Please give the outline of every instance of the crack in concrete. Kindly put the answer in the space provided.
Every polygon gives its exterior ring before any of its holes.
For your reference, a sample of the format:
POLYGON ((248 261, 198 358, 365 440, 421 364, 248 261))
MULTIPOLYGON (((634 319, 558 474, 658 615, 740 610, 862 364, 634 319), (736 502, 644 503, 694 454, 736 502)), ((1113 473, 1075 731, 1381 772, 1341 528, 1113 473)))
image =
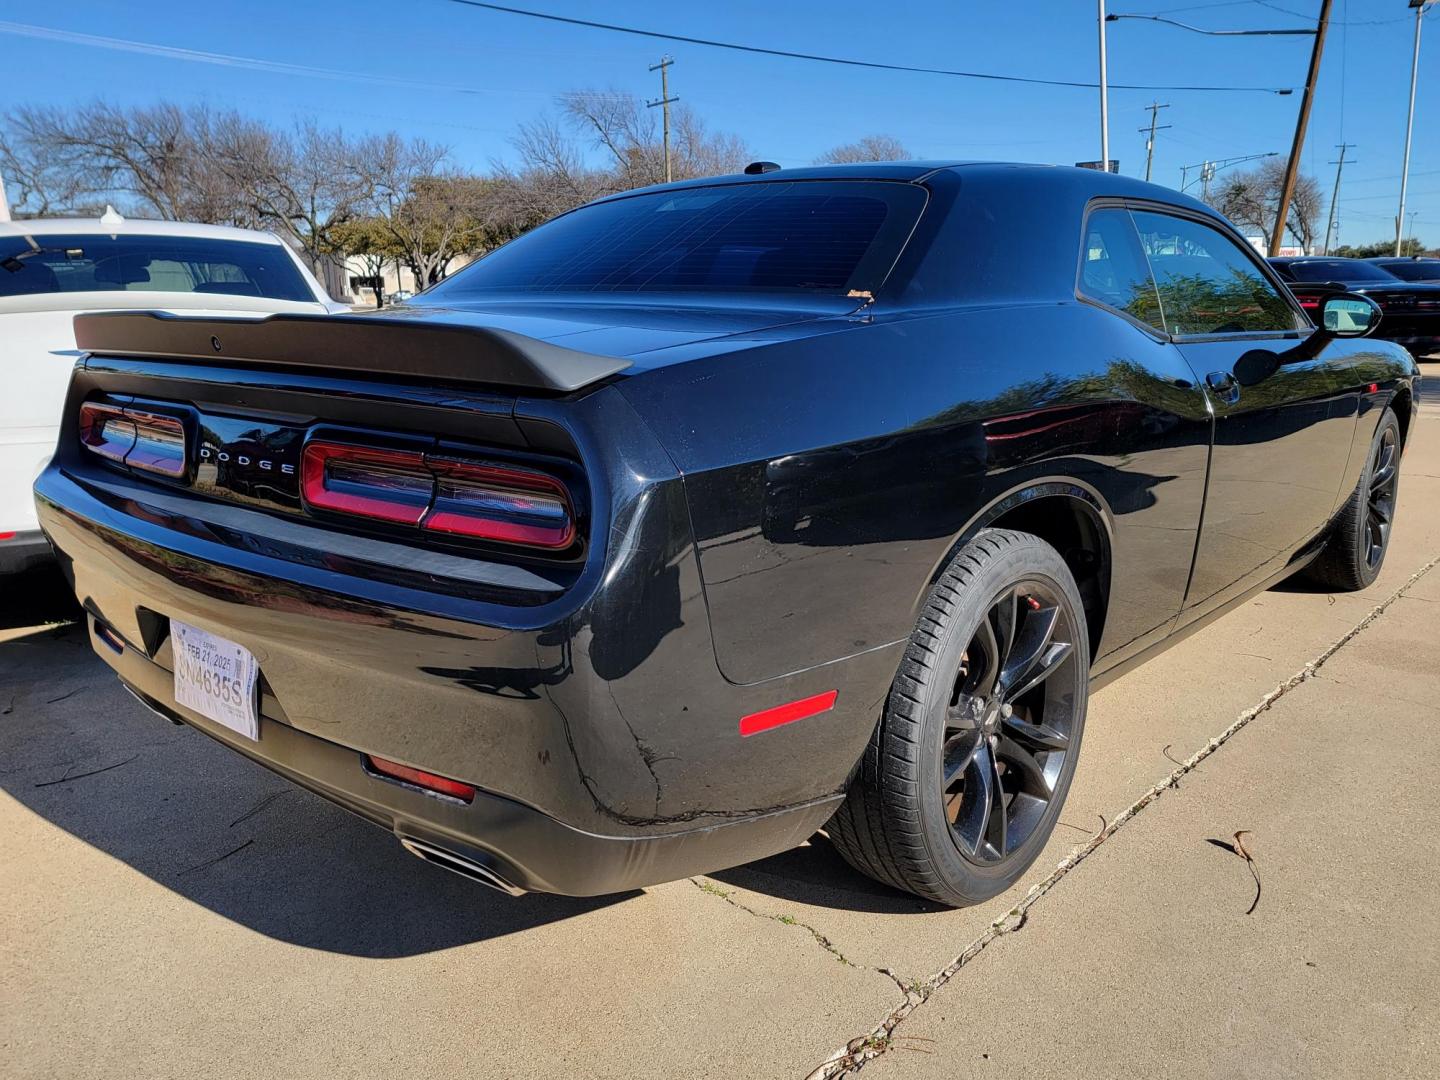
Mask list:
POLYGON ((1003 936, 1019 931, 1027 922, 1029 909, 1053 889, 1059 881, 1167 790, 1178 787, 1179 781, 1241 730, 1297 687, 1316 677, 1318 670, 1336 653, 1367 628, 1440 562, 1439 554, 1426 563, 1349 630, 1293 674, 1275 686, 1254 705, 1242 712, 1228 727, 1145 792, 1112 821, 1061 861, 1049 875, 1031 887, 1022 899, 998 917, 952 961, 929 978, 867 1034, 851 1040, 808 1074, 804 1080, 829 1080, 859 1071, 864 1065, 893 1047, 895 1028, 991 944, 1003 936))
POLYGON ((755 917, 802 929, 808 932, 816 943, 839 962, 853 969, 871 971, 886 977, 895 983, 907 1000, 922 993, 924 985, 920 980, 904 978, 888 968, 859 964, 847 958, 830 939, 813 926, 786 915, 762 912, 734 898, 733 891, 723 889, 711 881, 692 877, 688 880, 703 892, 715 896, 734 907, 755 917))

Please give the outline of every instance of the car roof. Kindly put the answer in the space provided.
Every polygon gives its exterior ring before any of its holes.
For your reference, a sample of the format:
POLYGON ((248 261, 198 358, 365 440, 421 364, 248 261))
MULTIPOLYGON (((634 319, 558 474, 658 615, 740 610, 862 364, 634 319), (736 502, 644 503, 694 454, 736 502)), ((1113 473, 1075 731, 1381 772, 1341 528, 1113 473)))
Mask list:
POLYGON ((217 225, 207 225, 170 221, 138 219, 103 220, 99 218, 35 218, 0 223, 0 236, 98 235, 175 236, 229 240, 254 243, 283 244, 279 237, 270 232, 217 225))
POLYGON ((1154 200, 1199 211, 1211 217, 1217 216, 1212 208, 1176 190, 1118 174, 1083 168, 1034 163, 967 160, 919 160, 811 166, 784 168, 756 174, 736 174, 681 181, 619 192, 596 201, 602 202, 621 199, 642 193, 732 184, 820 180, 862 180, 919 183, 939 172, 954 172, 966 180, 1003 181, 1018 171, 1068 190, 1086 192, 1095 197, 1111 196, 1154 200))

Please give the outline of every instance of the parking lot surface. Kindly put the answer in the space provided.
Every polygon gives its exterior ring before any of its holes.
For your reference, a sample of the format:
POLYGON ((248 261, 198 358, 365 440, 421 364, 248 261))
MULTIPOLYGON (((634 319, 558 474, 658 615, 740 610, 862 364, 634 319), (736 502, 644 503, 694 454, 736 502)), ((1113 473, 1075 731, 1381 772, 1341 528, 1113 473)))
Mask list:
POLYGON ((1440 938, 1431 909, 1439 880, 1440 738, 1440 406, 1425 404, 1404 461, 1399 514, 1385 571, 1367 592, 1332 596, 1295 583, 1264 594, 1093 697, 1077 778, 1050 847, 1015 890, 977 909, 945 911, 883 888, 849 870, 822 837, 769 860, 619 896, 591 900, 494 894, 407 855, 390 836, 133 702, 91 651, 55 581, 40 574, 8 587, 0 617, 0 1055, 6 1077, 375 1077, 405 1073, 494 1077, 808 1077, 860 1068, 873 1076, 1440 1076, 1440 938))

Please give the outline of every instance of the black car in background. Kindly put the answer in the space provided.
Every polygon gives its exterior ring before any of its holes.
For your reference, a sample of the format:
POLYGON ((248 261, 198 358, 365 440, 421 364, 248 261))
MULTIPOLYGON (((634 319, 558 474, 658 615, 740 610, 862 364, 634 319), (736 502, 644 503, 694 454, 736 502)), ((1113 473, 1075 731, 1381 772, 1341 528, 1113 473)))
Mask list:
POLYGON ((1364 260, 1384 269, 1405 281, 1416 282, 1424 282, 1440 284, 1440 258, 1428 257, 1372 257, 1364 260))
POLYGON ((1403 280, 1389 270, 1367 260, 1345 258, 1308 256, 1304 257, 1277 257, 1269 260, 1308 313, 1317 311, 1324 297, 1337 292, 1348 292, 1367 296, 1380 306, 1383 316, 1372 336, 1401 344, 1417 357, 1440 352, 1440 284, 1420 283, 1403 280))
POLYGON ((1331 589, 1362 589, 1380 572, 1395 515, 1400 455, 1415 421, 1417 369, 1403 348, 1362 338, 1379 313, 1364 296, 1329 296, 1312 322, 1265 261, 1212 209, 1165 188, 1094 170, 995 164, 889 163, 792 170, 684 182, 607 197, 532 230, 392 312, 240 321, 134 313, 79 316, 80 348, 55 457, 35 485, 39 516, 86 610, 92 645, 140 700, 391 831, 416 855, 498 888, 588 895, 624 890, 773 855, 825 828, 842 855, 873 877, 945 904, 973 903, 1004 891, 1043 850, 1075 772, 1089 693, 1275 582, 1304 570, 1331 589))

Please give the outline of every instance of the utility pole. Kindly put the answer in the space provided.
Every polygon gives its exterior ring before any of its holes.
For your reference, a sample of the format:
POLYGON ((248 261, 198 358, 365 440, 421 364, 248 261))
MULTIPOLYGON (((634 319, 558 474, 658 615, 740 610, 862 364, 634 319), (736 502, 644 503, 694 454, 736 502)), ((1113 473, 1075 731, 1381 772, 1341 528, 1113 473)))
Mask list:
POLYGON ((1297 175, 1327 31, 1333 0, 1322 0, 1307 78, 1303 94, 1295 133, 1277 208, 1275 223, 1269 246, 1269 256, 1277 256, 1282 244, 1297 175))
POLYGON ((673 58, 667 55, 662 57, 661 61, 648 69, 652 72, 659 70, 661 75, 662 93, 661 98, 647 103, 647 107, 662 106, 663 116, 663 148, 665 181, 669 183, 673 180, 670 144, 670 104, 680 99, 669 96, 667 70, 674 62, 673 58))
POLYGON ((1217 170, 1213 162, 1207 161, 1202 164, 1200 177, 1202 189, 1201 201, 1209 205, 1210 183, 1214 178, 1217 170))
POLYGON ((1099 82, 1101 137, 1101 169, 1108 172, 1110 168, 1109 139, 1108 94, 1107 61, 1106 49, 1107 21, 1105 0, 1097 0, 1098 6, 1099 60, 1099 82))
POLYGON ((1402 239, 1402 229, 1405 213, 1408 179, 1408 170, 1412 138, 1420 46, 1421 28, 1425 12, 1433 0, 1410 0, 1410 6, 1415 9, 1416 21, 1415 26, 1410 93, 1401 181, 1399 208, 1396 218, 1396 244, 1394 253, 1397 258, 1401 255, 1402 239))
MULTIPOLYGON (((1148 128, 1148 134, 1146 146, 1147 151, 1145 175, 1144 179, 1148 182, 1151 178, 1155 135, 1158 130, 1168 129, 1171 125, 1156 126, 1158 110, 1170 107, 1170 104, 1161 104, 1157 102, 1146 108, 1151 112, 1151 118, 1148 128)), ((1147 132, 1146 128, 1138 129, 1143 134, 1147 132)))
POLYGON ((1328 218, 1324 246, 1324 254, 1328 255, 1330 251, 1332 236, 1337 224, 1336 217, 1337 205, 1343 167, 1346 162, 1346 153, 1348 149, 1354 148, 1354 144, 1338 144, 1339 160, 1330 163, 1336 165, 1337 169, 1328 218))

